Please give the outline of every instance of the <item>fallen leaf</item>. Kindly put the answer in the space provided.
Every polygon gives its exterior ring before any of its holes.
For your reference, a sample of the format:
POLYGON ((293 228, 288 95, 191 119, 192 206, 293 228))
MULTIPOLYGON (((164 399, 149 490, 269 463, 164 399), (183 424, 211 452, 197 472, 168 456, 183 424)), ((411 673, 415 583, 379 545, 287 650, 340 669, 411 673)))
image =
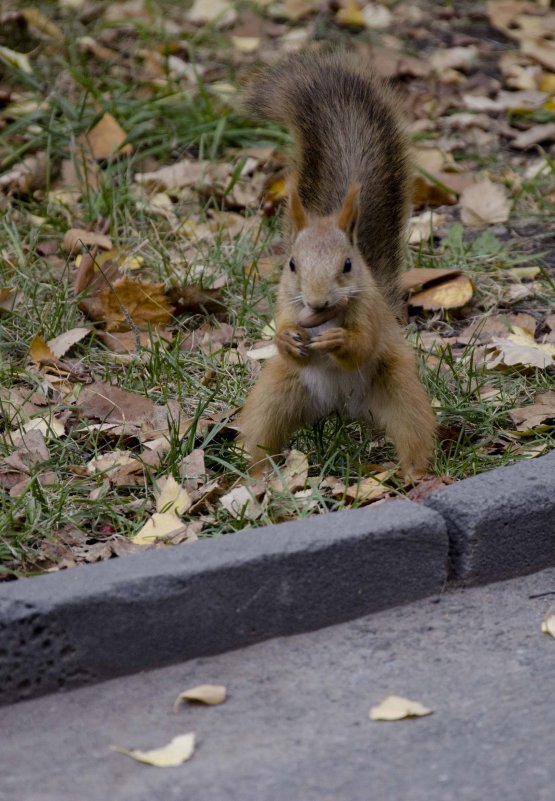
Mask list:
POLYGON ((279 476, 269 481, 268 485, 269 489, 280 492, 288 491, 292 493, 305 487, 308 476, 309 465, 307 455, 298 450, 292 449, 288 455, 284 464, 279 470, 279 476))
POLYGON ((550 609, 541 624, 541 631, 555 639, 555 615, 550 609))
POLYGON ((409 236, 409 244, 419 244, 420 242, 427 241, 433 236, 436 228, 440 225, 447 221, 447 216, 442 214, 438 214, 432 211, 426 211, 419 215, 411 217, 408 224, 409 236))
POLYGON ((492 337, 492 344, 487 346, 486 367, 491 370, 500 365, 510 366, 519 365, 544 369, 553 365, 555 358, 555 345, 548 343, 538 344, 534 338, 524 331, 513 326, 514 333, 503 339, 496 337, 492 337))
POLYGON ((225 686, 221 685, 214 685, 207 684, 194 687, 179 694, 174 703, 174 712, 179 707, 180 703, 184 701, 195 702, 208 705, 218 705, 224 702, 227 696, 227 690, 225 686))
POLYGON ((336 13, 335 18, 336 23, 343 26, 361 28, 366 26, 365 17, 357 0, 346 0, 336 13))
POLYGON ((0 313, 5 311, 12 312, 21 301, 23 295, 14 288, 5 287, 7 288, 0 288, 0 313))
MULTIPOLYGON (((65 433, 65 426, 63 422, 52 416, 42 416, 38 417, 34 417, 23 425, 20 429, 21 432, 27 432, 35 430, 42 432, 47 441, 55 437, 56 438, 63 436, 65 433)), ((17 437, 13 437, 15 443, 17 441, 17 437)))
POLYGON ((49 170, 49 163, 47 154, 41 152, 26 157, 10 170, 0 175, 0 191, 5 191, 20 194, 27 194, 31 192, 45 187, 49 170))
POLYGON ((253 348, 246 352, 246 356, 251 359, 255 361, 260 361, 268 359, 273 357, 277 355, 278 351, 277 346, 273 343, 263 345, 260 347, 253 348))
POLYGON ((65 233, 63 241, 63 247, 71 256, 81 252, 83 248, 92 247, 96 246, 105 250, 111 250, 113 246, 110 238, 106 235, 98 232, 75 228, 71 228, 65 233))
POLYGON ((169 514, 173 514, 182 515, 192 506, 192 501, 187 491, 177 483, 173 476, 169 476, 158 478, 155 483, 155 489, 154 493, 156 500, 156 506, 157 512, 169 514))
POLYGON ((345 494, 348 499, 361 502, 373 501, 388 494, 389 490, 384 484, 384 479, 385 481, 390 474, 386 471, 381 473, 376 474, 376 477, 370 476, 366 476, 359 481, 349 486, 346 490, 345 494))
POLYGON ((406 291, 420 287, 424 288, 427 284, 440 282, 445 279, 455 277, 460 275, 461 271, 457 269, 416 268, 412 268, 403 272, 400 278, 400 282, 402 290, 406 291))
POLYGON ((434 711, 426 707, 419 702, 410 700, 399 696, 392 695, 387 697, 377 705, 370 709, 369 716, 371 720, 384 721, 393 721, 408 718, 426 716, 432 714, 434 711))
POLYGON ((131 538, 134 543, 139 544, 151 544, 163 538, 172 538, 187 531, 188 524, 184 523, 175 513, 171 512, 166 513, 156 512, 150 517, 139 531, 131 538))
POLYGON ((142 466, 139 460, 133 457, 130 451, 115 450, 93 458, 87 464, 87 470, 89 474, 93 475, 98 472, 103 473, 108 475, 119 470, 120 468, 131 466, 134 471, 142 470, 142 466))
POLYGON ((508 220, 512 204, 504 188, 486 179, 470 186, 462 192, 460 199, 461 211, 461 219, 464 225, 471 227, 482 227, 486 225, 502 223, 508 220))
POLYGON ((179 473, 184 482, 185 486, 188 491, 197 490, 199 486, 205 483, 207 476, 203 449, 199 448, 193 450, 188 456, 184 457, 179 466, 179 473))
POLYGON ((443 309, 458 308, 464 306, 472 299, 473 293, 473 288, 472 283, 468 277, 464 275, 459 275, 441 282, 414 294, 409 299, 409 304, 413 307, 421 307, 425 309, 443 309))
POLYGON ((116 155, 127 155, 131 153, 134 147, 129 143, 125 144, 127 137, 126 133, 114 117, 110 113, 106 112, 94 127, 88 131, 85 137, 92 154, 95 159, 100 160, 104 160, 116 155))
POLYGON ((111 746, 111 750, 127 755, 140 762, 161 768, 178 766, 191 758, 194 751, 195 741, 195 737, 194 733, 188 733, 183 735, 179 735, 173 738, 171 742, 166 746, 148 751, 136 750, 130 750, 117 746, 111 746))
POLYGON ((0 59, 4 60, 26 74, 30 75, 34 74, 28 57, 26 54, 15 51, 3 46, 0 46, 0 59))
POLYGON ((527 406, 513 409, 508 412, 510 418, 515 425, 518 431, 530 431, 551 421, 551 425, 555 425, 555 391, 552 390, 545 393, 537 394, 534 399, 534 403, 527 406))
MULTIPOLYGON (((91 333, 91 329, 82 328, 75 328, 47 341, 46 346, 54 356, 56 358, 60 359, 75 345, 91 333)), ((34 343, 36 342, 36 337, 34 343)))
POLYGON ((544 124, 536 125, 521 133, 511 142, 511 146, 518 149, 525 149, 542 142, 555 140, 555 123, 544 124))
POLYGON ((244 516, 248 519, 253 520, 261 516, 263 510, 251 491, 246 486, 240 486, 233 489, 221 497, 220 496, 219 502, 230 515, 236 519, 244 516))
POLYGON ((49 460, 50 455, 43 432, 38 429, 33 429, 24 433, 18 441, 17 448, 9 455, 2 460, 1 464, 26 474, 30 474, 33 468, 40 464, 49 460))
POLYGON ((199 180, 204 170, 209 162, 189 159, 185 159, 154 171, 142 173, 136 173, 134 179, 137 183, 148 186, 149 189, 160 191, 165 190, 177 189, 192 186, 199 180))
POLYGON ((197 25, 204 25, 208 23, 214 24, 218 27, 225 27, 233 24, 237 18, 237 12, 229 0, 194 0, 193 5, 186 14, 187 19, 191 22, 197 25))

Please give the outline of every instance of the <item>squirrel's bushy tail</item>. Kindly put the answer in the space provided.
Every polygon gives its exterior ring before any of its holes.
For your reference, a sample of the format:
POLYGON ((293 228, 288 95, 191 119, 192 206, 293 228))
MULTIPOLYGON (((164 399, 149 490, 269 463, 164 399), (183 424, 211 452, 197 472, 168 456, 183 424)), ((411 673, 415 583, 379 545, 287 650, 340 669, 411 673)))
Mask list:
POLYGON ((250 115, 283 123, 293 131, 296 145, 294 159, 299 193, 304 207, 312 214, 327 215, 340 209, 349 186, 354 182, 360 184, 360 211, 357 228, 358 246, 365 260, 387 295, 395 298, 402 256, 404 232, 409 205, 410 173, 407 143, 393 97, 384 82, 374 76, 369 65, 365 65, 360 57, 345 52, 309 51, 286 58, 255 76, 246 94, 245 105, 250 115))

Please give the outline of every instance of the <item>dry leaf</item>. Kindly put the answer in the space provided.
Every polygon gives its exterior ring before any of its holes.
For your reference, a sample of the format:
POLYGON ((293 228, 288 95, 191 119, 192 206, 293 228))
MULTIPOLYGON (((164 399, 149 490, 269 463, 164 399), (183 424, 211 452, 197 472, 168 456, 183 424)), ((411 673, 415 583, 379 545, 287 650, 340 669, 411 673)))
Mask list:
POLYGON ((237 20, 237 12, 232 3, 227 0, 195 0, 192 6, 186 14, 187 19, 191 22, 197 25, 204 25, 208 23, 214 24, 218 27, 223 27, 231 25, 237 20))
POLYGON ((550 420, 552 425, 555 424, 555 391, 552 390, 545 393, 537 394, 534 399, 534 403, 524 407, 512 409, 508 413, 517 430, 524 432, 530 432, 534 429, 545 424, 550 420))
POLYGON ((136 750, 130 750, 117 746, 111 746, 111 750, 127 755, 140 762, 157 767, 174 767, 182 764, 191 758, 194 751, 195 741, 195 737, 194 733, 188 733, 183 735, 179 735, 173 738, 171 742, 166 746, 148 751, 136 750))
POLYGON ((151 544, 163 538, 173 538, 187 531, 188 524, 184 523, 174 512, 166 513, 155 512, 131 540, 137 544, 151 544))
POLYGON ((269 489, 280 492, 288 491, 292 493, 305 487, 308 476, 309 465, 307 456, 303 452, 294 449, 290 451, 282 468, 280 468, 278 477, 271 480, 268 484, 269 489))
POLYGON ((12 438, 15 444, 19 444, 25 433, 32 431, 40 431, 45 437, 47 441, 53 438, 62 437, 65 433, 65 426, 63 422, 52 416, 35 416, 19 428, 20 434, 16 433, 12 438))
POLYGON ((541 628, 542 632, 554 638, 555 638, 555 615, 550 609, 541 624, 541 628))
POLYGON ((207 684, 205 685, 200 685, 185 691, 179 694, 174 703, 174 711, 176 711, 182 701, 196 702, 208 705, 218 705, 224 702, 227 696, 227 690, 225 686, 221 685, 213 685, 207 684))
POLYGON ((493 337, 486 356, 486 367, 491 370, 500 365, 510 366, 519 365, 544 369, 553 365, 555 358, 555 345, 548 343, 539 344, 527 333, 523 329, 513 326, 514 333, 510 334, 504 339, 493 337))
POLYGON ((115 450, 93 458, 87 464, 87 470, 89 474, 94 475, 97 471, 108 475, 119 470, 120 468, 131 466, 134 471, 142 470, 142 466, 140 462, 132 456, 130 451, 115 450))
POLYGON ((159 191, 175 189, 192 186, 199 181, 203 171, 209 162, 205 161, 195 161, 191 159, 185 159, 183 160, 150 172, 135 174, 134 178, 136 182, 142 185, 146 185, 150 189, 159 191))
POLYGON ((511 208, 511 201, 507 196, 504 188, 486 179, 469 187, 463 191, 460 198, 461 212, 461 219, 464 225, 471 227, 482 227, 487 225, 501 223, 508 220, 511 208))
POLYGON ((336 13, 335 20, 338 25, 361 28, 366 26, 365 17, 357 0, 346 0, 336 13))
POLYGON ((518 135, 511 143, 512 147, 519 149, 525 149, 541 142, 552 141, 555 139, 555 123, 548 123, 534 126, 518 135))
POLYGON ((22 300, 22 294, 14 288, 5 287, 7 288, 0 288, 0 313, 5 311, 12 312, 22 300))
POLYGON ((8 456, 2 460, 2 464, 20 472, 26 474, 30 474, 33 468, 40 464, 49 460, 50 455, 43 432, 37 429, 33 429, 23 434, 18 440, 17 448, 8 456))
POLYGON ((467 304, 471 299, 473 295, 473 288, 470 279, 464 275, 458 275, 414 294, 410 297, 409 302, 410 306, 415 307, 422 307, 425 309, 459 308, 467 304))
POLYGON ((189 491, 197 490, 199 486, 205 483, 207 476, 203 449, 199 448, 193 451, 181 461, 179 468, 179 473, 185 484, 186 489, 189 491))
POLYGON ((420 242, 429 240, 434 234, 436 227, 447 221, 447 216, 442 214, 438 214, 432 211, 426 211, 419 215, 411 217, 408 224, 409 236, 409 244, 419 244, 420 242))
POLYGON ((155 485, 156 510, 161 513, 182 515, 191 507, 192 501, 187 491, 177 483, 173 476, 170 475, 156 480, 155 485))
POLYGON ((401 697, 393 695, 387 697, 377 705, 370 709, 369 716, 371 720, 384 721, 393 721, 408 718, 426 716, 432 714, 434 711, 426 707, 419 702, 414 701, 401 697))
MULTIPOLYGON (((60 359, 75 345, 91 333, 91 329, 83 328, 74 328, 56 337, 51 339, 45 345, 56 358, 60 359)), ((36 337, 33 343, 36 344, 36 337)), ((34 349, 32 345, 31 350, 34 349)))
POLYGON ((454 269, 418 268, 413 268, 403 272, 400 279, 400 283, 402 290, 407 291, 419 287, 423 287, 433 282, 441 282, 443 279, 450 278, 460 275, 462 271, 454 269))
POLYGON ((28 57, 26 54, 15 51, 3 46, 0 46, 0 59, 3 59, 23 72, 30 75, 34 72, 33 71, 28 57))
POLYGON ((28 156, 10 170, 0 175, 0 191, 26 194, 39 189, 43 189, 46 185, 46 180, 48 175, 49 163, 46 153, 41 152, 28 156))
POLYGON ((246 356, 251 359, 255 361, 260 361, 268 359, 273 357, 277 355, 278 351, 277 346, 273 343, 263 345, 260 347, 253 348, 246 352, 246 356))
POLYGON ((113 246, 110 238, 106 235, 98 232, 90 231, 83 229, 72 228, 65 232, 63 243, 63 247, 71 256, 81 252, 83 248, 92 247, 96 246, 105 250, 111 250, 113 246))
POLYGON ((85 137, 94 158, 98 160, 104 160, 116 155, 127 155, 131 153, 133 149, 132 145, 128 143, 124 144, 127 137, 126 133, 117 121, 110 113, 106 112, 95 126, 89 130, 85 137))
POLYGON ((253 520, 261 516, 263 510, 251 491, 246 486, 239 486, 222 496, 218 501, 231 516, 237 519, 244 516, 248 519, 253 520))
POLYGON ((368 476, 353 484, 348 487, 345 493, 347 498, 361 502, 373 501, 388 494, 389 490, 383 483, 391 473, 386 471, 381 473, 376 474, 376 477, 368 476))

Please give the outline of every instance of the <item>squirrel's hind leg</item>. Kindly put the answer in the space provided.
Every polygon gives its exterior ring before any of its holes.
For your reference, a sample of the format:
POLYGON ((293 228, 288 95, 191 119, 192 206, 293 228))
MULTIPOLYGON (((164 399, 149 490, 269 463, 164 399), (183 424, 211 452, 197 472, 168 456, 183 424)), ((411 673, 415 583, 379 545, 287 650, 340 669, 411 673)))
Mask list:
POLYGON ((252 475, 261 475, 270 467, 267 458, 279 454, 287 444, 294 432, 303 425, 312 421, 310 413, 311 405, 307 390, 299 379, 298 373, 277 356, 266 364, 247 398, 239 419, 240 431, 239 442, 243 447, 252 463, 250 471, 252 475))
POLYGON ((405 475, 415 477, 425 472, 429 466, 433 453, 435 443, 436 421, 428 396, 418 377, 415 360, 407 345, 404 343, 386 357, 379 366, 372 388, 370 400, 370 410, 375 421, 394 442, 405 475))

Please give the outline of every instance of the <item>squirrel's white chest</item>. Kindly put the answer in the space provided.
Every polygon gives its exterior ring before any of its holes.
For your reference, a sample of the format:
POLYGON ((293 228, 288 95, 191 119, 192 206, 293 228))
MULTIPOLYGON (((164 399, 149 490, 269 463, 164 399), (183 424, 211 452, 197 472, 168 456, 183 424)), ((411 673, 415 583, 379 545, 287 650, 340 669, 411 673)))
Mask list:
POLYGON ((320 363, 306 366, 301 370, 301 378, 309 394, 317 416, 324 416, 334 412, 349 418, 366 418, 369 413, 368 395, 369 387, 369 380, 357 370, 348 372, 330 363, 330 360, 326 359, 320 363))

